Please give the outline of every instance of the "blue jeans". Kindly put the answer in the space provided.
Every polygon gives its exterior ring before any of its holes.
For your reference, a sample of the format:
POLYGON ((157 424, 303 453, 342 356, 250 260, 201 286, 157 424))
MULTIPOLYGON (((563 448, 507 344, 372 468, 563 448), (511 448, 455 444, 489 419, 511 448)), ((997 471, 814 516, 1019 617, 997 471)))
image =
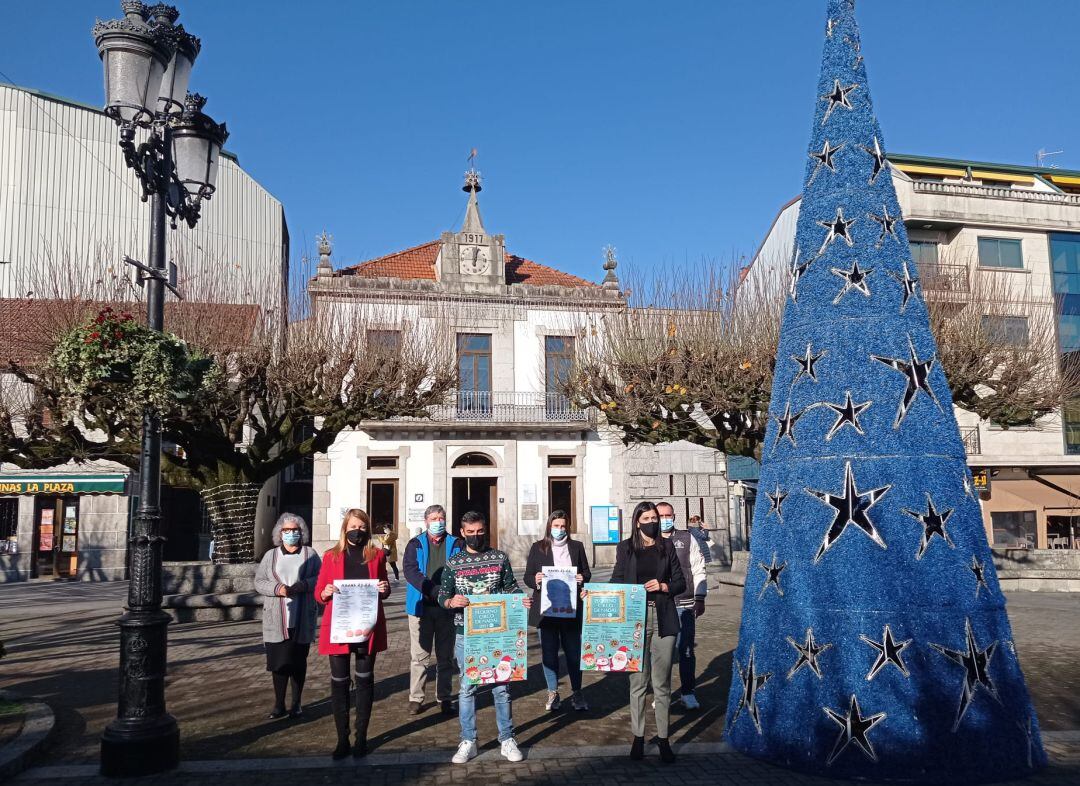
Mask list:
POLYGON ((694 607, 679 609, 680 629, 676 642, 676 649, 678 653, 681 689, 683 695, 694 693, 696 684, 696 660, 695 653, 696 619, 694 607))
MULTIPOLYGON (((455 656, 461 673, 459 691, 459 720, 461 728, 461 740, 475 742, 477 738, 475 696, 479 686, 468 683, 464 676, 462 666, 464 662, 464 635, 458 634, 456 639, 455 656)), ((499 743, 514 738, 509 684, 492 685, 492 692, 495 708, 499 743)))
POLYGON ((570 620, 542 619, 538 629, 541 647, 543 671, 548 690, 553 692, 557 690, 558 684, 560 646, 565 656, 570 685, 574 693, 581 690, 581 671, 580 667, 581 635, 580 623, 576 619, 570 620))

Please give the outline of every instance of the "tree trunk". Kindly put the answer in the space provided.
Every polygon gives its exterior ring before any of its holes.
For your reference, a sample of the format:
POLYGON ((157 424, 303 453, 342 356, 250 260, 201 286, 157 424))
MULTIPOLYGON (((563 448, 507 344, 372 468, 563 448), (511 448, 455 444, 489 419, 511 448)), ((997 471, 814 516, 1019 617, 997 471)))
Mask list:
POLYGON ((211 521, 214 545, 212 559, 215 564, 237 564, 255 562, 254 541, 257 505, 261 490, 261 484, 237 482, 202 489, 200 493, 211 521))

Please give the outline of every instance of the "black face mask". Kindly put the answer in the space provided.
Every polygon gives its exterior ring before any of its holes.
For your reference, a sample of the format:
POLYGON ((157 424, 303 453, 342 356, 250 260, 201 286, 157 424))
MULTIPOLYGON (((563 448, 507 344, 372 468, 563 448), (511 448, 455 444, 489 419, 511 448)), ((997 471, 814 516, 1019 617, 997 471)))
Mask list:
POLYGON ((355 530, 351 530, 346 533, 346 538, 349 544, 353 546, 361 546, 367 544, 370 535, 365 531, 357 529, 355 530))
POLYGON ((480 552, 487 550, 487 534, 480 534, 478 535, 463 536, 467 546, 470 550, 480 552))
POLYGON ((658 536, 659 530, 659 522, 643 523, 645 522, 639 524, 640 532, 647 537, 654 539, 658 536))

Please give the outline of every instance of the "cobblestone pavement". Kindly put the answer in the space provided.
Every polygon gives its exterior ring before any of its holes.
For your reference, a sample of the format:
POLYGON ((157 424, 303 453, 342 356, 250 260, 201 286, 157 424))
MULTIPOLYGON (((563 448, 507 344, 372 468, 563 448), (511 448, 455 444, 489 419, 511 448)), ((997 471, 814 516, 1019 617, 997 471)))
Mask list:
MULTIPOLYGON (((687 747, 674 769, 651 763, 631 768, 625 758, 629 721, 625 676, 586 674, 585 693, 592 708, 589 713, 543 712, 544 689, 535 637, 531 637, 529 681, 512 687, 516 737, 530 757, 518 766, 503 762, 494 749, 494 713, 487 695, 478 702, 479 741, 490 753, 468 767, 452 769, 444 764, 459 739, 456 718, 443 718, 430 700, 423 715, 407 716, 408 635, 403 607, 404 587, 398 586, 388 605, 390 647, 376 662, 376 702, 370 735, 374 753, 363 771, 371 783, 456 781, 478 775, 499 783, 525 779, 534 782, 573 777, 584 782, 661 783, 725 782, 720 774, 727 773, 738 783, 820 783, 738 757, 722 746, 721 735, 733 646, 736 642, 741 601, 731 597, 712 597, 698 628, 698 695, 703 709, 691 712, 673 707, 672 740, 687 747)), ((316 783, 340 779, 342 767, 324 758, 334 739, 328 699, 328 660, 312 651, 304 721, 265 721, 271 698, 257 622, 173 624, 170 628, 168 702, 181 727, 183 771, 164 777, 162 783, 240 782, 261 759, 302 756, 294 781, 316 783)), ((60 768, 33 770, 36 781, 88 782, 94 770, 101 732, 115 711, 118 634, 114 622, 127 591, 124 584, 0 584, 0 634, 10 653, 0 665, 0 687, 47 701, 57 713, 58 740, 46 763, 60 768)), ((1057 766, 1030 783, 1080 783, 1080 711, 1080 661, 1074 655, 1080 645, 1080 596, 1065 594, 1014 593, 1008 599, 1015 637, 1042 726, 1048 731, 1057 766)))

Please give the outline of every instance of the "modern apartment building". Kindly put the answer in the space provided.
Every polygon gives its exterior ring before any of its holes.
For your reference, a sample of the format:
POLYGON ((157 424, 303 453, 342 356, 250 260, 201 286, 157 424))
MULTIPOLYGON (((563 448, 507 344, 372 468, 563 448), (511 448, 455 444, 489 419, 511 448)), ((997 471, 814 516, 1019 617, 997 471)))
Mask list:
MULTIPOLYGON (((957 312, 978 307, 982 324, 1010 341, 1027 342, 1032 321, 1051 325, 1065 363, 1080 349, 1080 172, 1041 167, 1030 167, 891 154, 889 160, 924 298, 957 312)), ((1005 429, 958 408, 957 417, 981 498, 987 534, 994 546, 1030 548, 1073 548, 1080 540, 1080 405, 1071 404, 1029 426, 1005 429)), ((799 199, 782 206, 747 275, 760 276, 791 266, 799 199)))

